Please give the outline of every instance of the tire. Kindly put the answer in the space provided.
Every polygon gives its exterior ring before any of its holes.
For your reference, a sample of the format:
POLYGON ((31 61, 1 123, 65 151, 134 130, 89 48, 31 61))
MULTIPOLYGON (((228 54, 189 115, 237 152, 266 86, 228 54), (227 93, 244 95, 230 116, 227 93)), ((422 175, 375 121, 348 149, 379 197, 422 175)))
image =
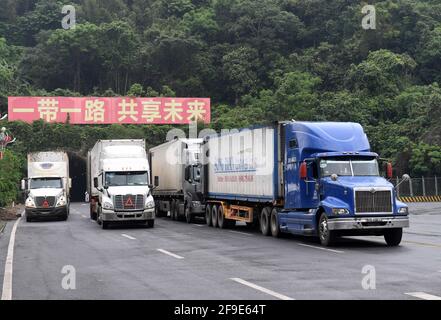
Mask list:
POLYGON ((101 224, 103 230, 107 230, 109 227, 109 222, 107 221, 102 221, 101 224))
POLYGON ((155 220, 153 219, 149 220, 147 220, 146 226, 149 228, 153 228, 154 226, 155 220))
POLYGON ((28 217, 26 217, 26 222, 32 222, 33 221, 32 218, 28 217))
POLYGON ((386 242, 388 246, 397 246, 401 243, 402 237, 402 232, 403 234, 402 228, 393 228, 395 229, 390 229, 385 231, 384 237, 386 242))
POLYGON ((266 207, 262 210, 260 218, 260 225, 261 231, 264 236, 269 236, 270 234, 270 208, 266 207))
POLYGON ((173 198, 173 200, 171 200, 170 205, 170 216, 172 220, 176 220, 175 209, 176 205, 176 202, 173 198))
POLYGON ((92 206, 92 204, 90 204, 90 219, 96 221, 97 219, 97 213, 93 211, 92 206))
POLYGON ((212 225, 214 228, 218 227, 218 216, 217 218, 218 211, 218 207, 217 205, 213 205, 211 212, 211 215, 212 225))
POLYGON ((190 208, 187 204, 185 207, 185 220, 188 224, 192 223, 193 219, 193 217, 192 217, 190 208))
POLYGON ((181 202, 180 200, 176 200, 175 203, 175 219, 176 221, 180 221, 182 220, 182 216, 179 215, 179 209, 181 202))
POLYGON ((61 217, 61 221, 67 221, 68 219, 68 213, 67 213, 61 217))
POLYGON ((228 224, 228 221, 225 219, 223 207, 221 204, 218 208, 217 213, 217 222, 218 226, 220 229, 224 229, 227 228, 228 224))
POLYGON ((210 228, 212 225, 212 217, 211 219, 212 206, 208 204, 206 205, 205 214, 205 219, 206 223, 210 228))
POLYGON ((270 225, 271 231, 272 236, 277 238, 281 236, 281 232, 280 230, 278 217, 278 213, 277 209, 274 208, 271 213, 270 221, 270 225))
POLYGON ((325 213, 322 213, 319 220, 318 229, 318 233, 320 241, 323 246, 330 246, 334 243, 336 238, 335 233, 334 231, 330 230, 329 229, 328 223, 328 219, 325 213))

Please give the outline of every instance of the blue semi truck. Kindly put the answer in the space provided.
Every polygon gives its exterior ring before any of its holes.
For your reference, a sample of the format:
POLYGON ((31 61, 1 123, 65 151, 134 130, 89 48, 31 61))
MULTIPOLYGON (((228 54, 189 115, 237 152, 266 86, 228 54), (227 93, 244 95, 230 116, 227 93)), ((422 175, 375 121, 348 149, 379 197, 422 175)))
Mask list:
MULTIPOLYGON (((200 146, 200 151, 196 151, 198 161, 186 165, 183 180, 187 181, 190 189, 183 192, 192 196, 193 201, 181 201, 182 212, 190 223, 194 207, 195 216, 204 211, 208 226, 224 228, 233 226, 238 221, 259 226, 262 234, 278 237, 283 233, 313 236, 318 236, 323 246, 331 245, 339 236, 382 235, 389 246, 398 246, 402 238, 402 229, 409 226, 408 207, 397 199, 395 188, 390 181, 392 177, 391 163, 385 163, 385 177, 379 175, 383 162, 376 153, 371 151, 368 139, 361 125, 355 123, 333 122, 290 122, 277 122, 274 126, 238 130, 205 138, 204 143, 195 138, 194 143, 200 146)), ((151 171, 155 181, 159 181, 162 177, 156 176, 154 166, 151 171)), ((190 150, 199 150, 192 145, 190 150)), ((185 141, 189 146, 192 139, 185 141)), ((167 166, 166 160, 162 165, 167 166)))

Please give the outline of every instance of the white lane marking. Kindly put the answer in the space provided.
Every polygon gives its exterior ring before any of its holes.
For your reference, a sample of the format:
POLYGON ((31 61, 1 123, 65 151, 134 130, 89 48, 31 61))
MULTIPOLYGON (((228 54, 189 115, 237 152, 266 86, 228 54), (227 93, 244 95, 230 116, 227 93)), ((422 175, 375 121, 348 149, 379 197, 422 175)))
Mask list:
POLYGON ((232 280, 239 283, 257 290, 263 292, 267 294, 275 297, 281 300, 295 300, 292 298, 265 288, 252 283, 247 281, 240 278, 229 278, 232 280))
POLYGON ((194 224, 194 226, 200 227, 204 227, 206 225, 198 224, 194 224))
POLYGON ((88 218, 84 215, 81 215, 82 218, 88 218))
POLYGON ((131 240, 135 240, 137 239, 129 235, 125 234, 122 234, 120 235, 131 240))
POLYGON ((409 295, 420 299, 427 300, 441 300, 441 297, 425 293, 426 292, 413 292, 409 293, 406 293, 404 294, 409 295))
POLYGON ((243 235, 252 236, 253 236, 253 234, 242 232, 233 230, 229 230, 229 232, 243 235))
MULTIPOLYGON (((13 262, 14 248, 16 231, 21 218, 19 218, 14 224, 11 232, 10 237, 7 254, 5 265, 2 293, 1 300, 12 300, 12 284, 13 266, 13 262)), ((24 211, 23 213, 22 215, 24 215, 24 211)))
POLYGON ((178 255, 170 252, 166 250, 162 249, 157 249, 157 251, 158 251, 165 254, 173 257, 177 259, 184 259, 184 257, 178 255))
POLYGON ((344 251, 337 250, 331 249, 326 248, 317 246, 309 245, 301 243, 298 243, 298 245, 311 248, 317 249, 321 250, 326 251, 337 253, 344 253, 344 251))

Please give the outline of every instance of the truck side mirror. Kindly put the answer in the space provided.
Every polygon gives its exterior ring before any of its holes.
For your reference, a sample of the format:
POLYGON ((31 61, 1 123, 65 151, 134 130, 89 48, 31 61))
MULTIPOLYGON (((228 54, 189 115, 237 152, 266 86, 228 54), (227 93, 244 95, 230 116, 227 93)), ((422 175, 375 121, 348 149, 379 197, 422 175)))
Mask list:
POLYGON ((94 188, 98 188, 98 178, 96 177, 94 177, 93 182, 94 188))
POLYGON ((302 162, 300 165, 299 171, 300 179, 305 180, 307 179, 307 164, 306 162, 302 162))
POLYGON ((159 176, 155 176, 154 179, 154 186, 157 187, 159 186, 159 176))
POLYGON ((22 179, 21 182, 21 190, 25 191, 26 189, 26 180, 22 179))
POLYGON ((393 177, 393 168, 391 163, 389 161, 386 166, 386 176, 388 179, 392 179, 393 177))

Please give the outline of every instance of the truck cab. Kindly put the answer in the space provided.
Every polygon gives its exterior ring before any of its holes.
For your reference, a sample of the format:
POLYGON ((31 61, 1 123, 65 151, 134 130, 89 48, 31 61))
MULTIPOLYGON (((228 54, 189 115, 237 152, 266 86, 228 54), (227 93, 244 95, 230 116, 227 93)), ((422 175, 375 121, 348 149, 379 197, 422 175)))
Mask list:
POLYGON ((392 166, 387 162, 386 177, 380 175, 380 159, 377 153, 371 152, 367 137, 360 125, 355 123, 300 123, 292 122, 284 125, 285 135, 284 183, 285 195, 284 209, 280 215, 280 228, 292 233, 319 236, 322 245, 329 245, 337 236, 352 235, 383 235, 388 245, 399 245, 402 235, 402 228, 409 227, 408 207, 397 199, 396 191, 390 180, 392 176, 392 166))
POLYGON ((70 202, 69 195, 69 191, 71 187, 71 180, 69 177, 69 166, 67 153, 59 152, 37 152, 28 155, 28 178, 21 181, 21 187, 26 196, 25 205, 26 220, 29 222, 36 218, 58 217, 64 220, 68 219, 70 202))
POLYGON ((144 141, 130 140, 119 140, 107 141, 103 140, 98 142, 96 146, 89 154, 89 162, 92 161, 88 167, 93 169, 89 173, 92 179, 91 215, 105 230, 110 223, 127 222, 138 222, 146 224, 149 227, 153 227, 155 215, 154 210, 154 202, 151 193, 152 186, 149 181, 149 165, 144 146, 144 141))

